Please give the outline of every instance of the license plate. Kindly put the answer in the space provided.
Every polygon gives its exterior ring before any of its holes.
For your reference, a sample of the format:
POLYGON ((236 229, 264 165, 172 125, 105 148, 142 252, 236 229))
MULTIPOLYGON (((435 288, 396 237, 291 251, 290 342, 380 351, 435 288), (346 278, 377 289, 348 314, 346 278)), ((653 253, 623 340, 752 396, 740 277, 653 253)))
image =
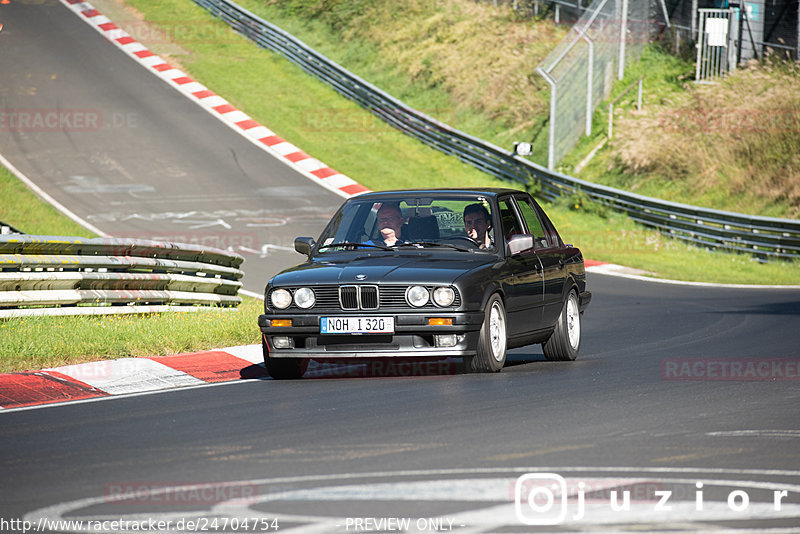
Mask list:
POLYGON ((394 317, 365 317, 343 316, 341 317, 321 317, 320 324, 320 332, 323 334, 347 334, 394 333, 394 317))

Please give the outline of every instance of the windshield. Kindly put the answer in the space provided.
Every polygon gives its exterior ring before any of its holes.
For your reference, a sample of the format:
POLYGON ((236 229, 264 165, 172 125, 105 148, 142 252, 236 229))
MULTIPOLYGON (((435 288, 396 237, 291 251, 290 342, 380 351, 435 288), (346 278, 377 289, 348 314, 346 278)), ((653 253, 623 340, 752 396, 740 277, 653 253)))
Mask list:
POLYGON ((323 253, 345 249, 380 249, 393 250, 405 248, 434 248, 467 251, 494 251, 491 206, 487 199, 481 196, 469 197, 438 197, 426 197, 393 198, 389 200, 352 200, 343 207, 320 237, 318 251, 323 253))

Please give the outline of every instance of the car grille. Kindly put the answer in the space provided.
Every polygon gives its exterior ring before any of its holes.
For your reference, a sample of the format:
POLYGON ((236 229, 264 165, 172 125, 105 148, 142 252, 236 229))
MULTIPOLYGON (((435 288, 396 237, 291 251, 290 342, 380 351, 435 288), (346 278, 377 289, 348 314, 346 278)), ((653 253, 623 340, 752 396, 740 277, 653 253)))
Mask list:
MULTIPOLYGON (((431 301, 421 308, 413 308, 406 302, 405 295, 408 285, 393 286, 359 285, 326 285, 324 286, 307 286, 312 288, 315 294, 316 302, 312 310, 325 309, 339 309, 347 311, 384 309, 404 310, 415 309, 434 309, 439 308, 431 301)), ((461 305, 460 296, 456 289, 455 302, 448 308, 455 308, 461 305)), ((298 309, 293 302, 289 309, 298 309)), ((293 294, 297 288, 288 288, 293 294)), ((430 290, 438 286, 425 286, 430 290)))
POLYGON ((379 307, 378 287, 373 285, 347 285, 339 287, 339 303, 342 310, 373 310, 379 307))

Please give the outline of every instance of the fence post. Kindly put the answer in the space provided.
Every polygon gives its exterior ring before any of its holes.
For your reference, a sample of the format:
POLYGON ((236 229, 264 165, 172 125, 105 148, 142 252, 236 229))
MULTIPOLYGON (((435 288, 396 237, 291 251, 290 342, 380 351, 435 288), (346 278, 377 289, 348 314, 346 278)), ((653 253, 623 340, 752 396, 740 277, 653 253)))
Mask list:
POLYGON ((608 137, 609 141, 612 137, 613 133, 613 110, 614 106, 613 102, 609 104, 608 111, 609 118, 608 119, 608 137))
POLYGON ((624 78, 625 64, 625 53, 627 37, 628 0, 622 0, 622 8, 620 26, 619 60, 618 61, 618 79, 621 80, 624 78))
POLYGON ((587 73, 587 88, 586 111, 586 119, 585 134, 591 137, 592 129, 593 103, 593 86, 594 64, 594 43, 590 37, 581 30, 582 38, 588 43, 589 49, 589 55, 587 73))
MULTIPOLYGON (((701 11, 697 11, 697 16, 700 20, 700 31, 697 36, 698 45, 697 46, 696 75, 695 80, 700 80, 704 78, 704 76, 701 77, 701 64, 703 55, 703 51, 705 47, 704 38, 705 33, 702 29, 705 25, 703 21, 705 13, 701 11)), ((692 24, 694 33, 695 20, 693 15, 692 24)))
POLYGON ((643 87, 643 77, 639 79, 638 89, 637 102, 637 111, 641 111, 642 107, 643 87))
POLYGON ((542 69, 537 67, 536 71, 545 78, 550 87, 551 92, 550 99, 550 112, 549 129, 548 152, 548 169, 553 170, 555 166, 555 137, 556 115, 557 111, 556 107, 557 91, 557 87, 554 79, 546 72, 542 69))

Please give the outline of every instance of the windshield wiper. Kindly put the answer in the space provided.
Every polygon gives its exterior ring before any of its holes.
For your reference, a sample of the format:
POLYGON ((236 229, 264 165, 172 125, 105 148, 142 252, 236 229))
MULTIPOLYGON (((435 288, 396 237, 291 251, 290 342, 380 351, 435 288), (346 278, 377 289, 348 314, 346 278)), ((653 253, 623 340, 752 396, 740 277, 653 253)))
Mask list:
POLYGON ((446 247, 454 249, 463 252, 471 252, 471 250, 466 248, 460 247, 451 243, 442 243, 432 242, 418 241, 420 242, 403 243, 394 246, 396 247, 400 247, 421 246, 446 247))
POLYGON ((349 242, 341 242, 328 244, 320 246, 318 250, 335 247, 366 247, 377 248, 383 250, 390 251, 393 249, 388 247, 380 245, 368 243, 361 243, 349 242))

